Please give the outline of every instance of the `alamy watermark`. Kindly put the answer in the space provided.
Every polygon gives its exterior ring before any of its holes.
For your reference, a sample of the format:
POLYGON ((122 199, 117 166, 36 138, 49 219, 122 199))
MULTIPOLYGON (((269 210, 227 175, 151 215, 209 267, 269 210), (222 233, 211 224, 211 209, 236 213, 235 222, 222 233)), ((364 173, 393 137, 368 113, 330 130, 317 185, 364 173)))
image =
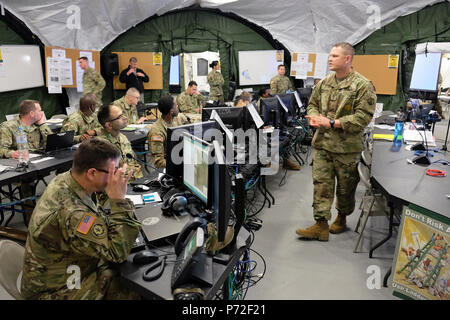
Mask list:
POLYGON ((69 265, 66 271, 67 274, 70 274, 66 282, 66 284, 69 290, 77 289, 77 290, 81 288, 81 271, 79 266, 75 265, 69 265))
POLYGON ((67 28, 71 30, 76 29, 81 29, 81 12, 80 7, 79 7, 75 5, 71 5, 66 9, 66 13, 70 15, 67 20, 66 23, 67 28))
POLYGON ((367 278, 366 283, 367 288, 371 290, 376 289, 381 289, 381 270, 379 266, 375 265, 371 265, 367 267, 366 272, 366 273, 371 275, 367 278))
MULTIPOLYGON (((227 134, 223 135, 221 130, 213 128, 208 129, 203 132, 201 126, 195 126, 193 135, 206 141, 210 141, 214 140, 219 142, 219 144, 225 148, 224 152, 225 160, 227 165, 238 164, 249 164, 251 165, 262 164, 261 175, 272 175, 278 173, 280 156, 279 153, 279 131, 275 129, 271 131, 249 129, 245 131, 241 129, 234 130, 230 130, 227 134)), ((199 157, 190 158, 186 157, 186 153, 180 154, 183 149, 183 141, 179 142, 186 130, 182 129, 177 129, 171 134, 171 142, 178 142, 172 148, 170 155, 170 160, 174 165, 187 164, 198 164, 199 157)), ((208 165, 213 165, 216 158, 209 154, 208 159, 208 165)), ((211 154, 213 149, 210 149, 211 154)))
POLYGON ((381 26, 381 10, 379 6, 374 4, 367 7, 366 12, 369 16, 366 23, 366 27, 370 30, 376 30, 380 28, 381 26))

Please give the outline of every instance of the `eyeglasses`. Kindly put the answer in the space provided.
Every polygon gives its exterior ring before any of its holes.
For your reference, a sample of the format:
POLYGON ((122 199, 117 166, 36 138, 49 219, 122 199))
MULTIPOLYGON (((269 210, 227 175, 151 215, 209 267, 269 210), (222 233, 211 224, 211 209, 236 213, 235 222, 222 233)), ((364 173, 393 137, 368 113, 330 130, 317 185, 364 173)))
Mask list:
MULTIPOLYGON (((96 169, 98 171, 109 174, 109 171, 103 169, 97 168, 93 168, 96 169)), ((117 171, 118 167, 117 166, 114 170, 114 175, 117 171)))
POLYGON ((121 114, 117 117, 113 119, 109 120, 109 122, 112 122, 124 117, 123 113, 121 114))

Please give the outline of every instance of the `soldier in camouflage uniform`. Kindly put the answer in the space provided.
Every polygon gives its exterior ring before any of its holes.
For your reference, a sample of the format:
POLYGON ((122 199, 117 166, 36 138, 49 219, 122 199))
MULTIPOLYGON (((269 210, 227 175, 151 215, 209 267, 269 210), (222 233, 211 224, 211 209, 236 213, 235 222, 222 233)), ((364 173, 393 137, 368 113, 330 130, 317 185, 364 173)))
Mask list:
POLYGON ((357 169, 360 153, 363 149, 361 134, 363 129, 370 123, 375 109, 376 99, 376 94, 373 83, 352 69, 351 64, 354 53, 353 47, 347 43, 339 43, 332 47, 329 59, 330 70, 335 71, 317 84, 313 92, 307 108, 308 117, 311 126, 317 128, 312 143, 314 148, 313 159, 313 172, 314 194, 313 208, 316 224, 309 228, 296 230, 297 234, 306 238, 327 241, 330 233, 339 233, 344 231, 346 227, 346 216, 353 212, 355 205, 355 193, 359 178, 357 169), (339 215, 329 228, 327 221, 331 219, 331 207, 333 202, 335 189, 335 179, 337 180, 336 195, 337 200, 336 207, 339 215))
POLYGON ((95 113, 97 107, 97 103, 95 98, 93 94, 89 94, 84 96, 80 99, 80 108, 65 119, 62 125, 61 132, 74 131, 74 143, 76 144, 89 139, 97 135, 101 132, 102 128, 99 122, 95 113))
POLYGON ((116 170, 120 157, 120 151, 109 143, 96 139, 92 139, 82 143, 75 153, 71 170, 55 177, 51 182, 40 199, 33 213, 29 226, 29 235, 26 242, 21 289, 22 298, 30 299, 140 299, 139 294, 122 287, 115 264, 124 262, 128 256, 141 226, 134 216, 135 208, 131 200, 125 198, 129 176, 126 174, 127 164, 116 170), (109 196, 111 205, 108 215, 95 199, 96 193, 104 191, 109 196))
POLYGON ((83 79, 83 95, 90 94, 90 93, 94 94, 97 100, 98 106, 102 106, 102 92, 105 87, 105 81, 99 72, 94 69, 89 67, 89 62, 87 57, 80 57, 79 62, 80 68, 84 70, 83 79))
POLYGON ((148 135, 149 146, 154 165, 155 167, 160 168, 166 167, 166 152, 167 130, 168 127, 174 127, 189 123, 189 121, 183 114, 179 112, 177 104, 174 98, 170 96, 164 96, 158 102, 158 108, 162 115, 153 125, 148 135))
POLYGON ((224 95, 222 87, 224 84, 224 80, 222 74, 219 72, 220 68, 218 61, 213 61, 210 65, 210 66, 213 70, 209 72, 208 77, 207 75, 207 80, 210 86, 209 100, 218 101, 222 103, 224 103, 224 95))
MULTIPOLYGON (((28 150, 31 152, 44 149, 46 145, 47 135, 52 134, 51 130, 44 121, 45 119, 44 114, 38 101, 32 100, 23 100, 19 107, 19 116, 3 123, 0 128, 0 157, 18 159, 18 149, 16 138, 19 126, 21 126, 27 136, 28 150)), ((31 180, 19 182, 20 187, 21 199, 35 196, 35 183, 31 180)), ((22 207, 25 212, 25 221, 28 221, 31 216, 32 209, 34 205, 33 201, 26 201, 22 207)))
POLYGON ((293 91, 294 89, 290 80, 287 76, 285 76, 286 69, 284 65, 279 65, 277 70, 278 74, 277 76, 273 77, 270 81, 270 93, 273 95, 286 93, 287 90, 291 90, 293 91))
POLYGON ((200 113, 203 106, 204 100, 205 100, 203 96, 197 89, 197 83, 194 81, 190 81, 186 90, 186 91, 181 93, 176 99, 178 106, 180 111, 184 113, 200 113))
POLYGON ((126 93, 121 99, 115 100, 112 104, 120 108, 128 120, 128 124, 137 124, 135 123, 141 124, 146 118, 144 117, 138 118, 138 114, 136 106, 139 101, 140 97, 139 91, 135 88, 129 88, 126 93))
POLYGON ((133 170, 134 174, 133 175, 132 180, 144 177, 143 176, 141 165, 134 159, 126 158, 128 153, 134 157, 136 156, 127 137, 119 131, 127 126, 127 119, 119 108, 113 105, 105 105, 98 111, 98 119, 103 128, 97 138, 103 139, 115 145, 121 152, 121 156, 120 165, 127 164, 129 168, 133 170))
POLYGON ((11 120, 2 123, 0 130, 0 157, 5 158, 18 158, 16 136, 19 126, 21 126, 27 135, 28 149, 31 152, 45 148, 47 137, 47 135, 52 134, 51 130, 44 121, 45 119, 39 102, 34 100, 23 100, 19 107, 19 116, 11 120))

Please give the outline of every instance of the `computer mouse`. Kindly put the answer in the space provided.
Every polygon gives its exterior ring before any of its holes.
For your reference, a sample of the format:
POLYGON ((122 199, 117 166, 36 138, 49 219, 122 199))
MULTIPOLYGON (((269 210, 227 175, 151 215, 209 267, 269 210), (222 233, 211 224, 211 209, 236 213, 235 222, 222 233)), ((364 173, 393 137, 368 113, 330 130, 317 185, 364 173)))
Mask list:
POLYGON ((150 190, 150 187, 147 186, 143 184, 139 184, 134 186, 133 187, 133 191, 138 192, 144 192, 150 190))
POLYGON ((159 258, 158 254, 153 251, 150 251, 144 250, 135 254, 133 258, 133 263, 136 264, 147 264, 155 261, 159 258))

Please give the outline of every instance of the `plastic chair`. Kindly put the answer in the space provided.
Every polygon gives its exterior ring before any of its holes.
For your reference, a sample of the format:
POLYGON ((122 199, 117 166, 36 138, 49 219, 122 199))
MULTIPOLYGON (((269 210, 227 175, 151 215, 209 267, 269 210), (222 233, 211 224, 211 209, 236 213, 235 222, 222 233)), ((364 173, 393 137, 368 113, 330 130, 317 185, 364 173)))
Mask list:
POLYGON ((7 240, 0 240, 0 261, 2 261, 0 268, 0 283, 4 288, 11 296, 17 300, 24 300, 21 296, 18 283, 21 278, 21 273, 23 268, 23 264, 25 249, 21 246, 13 241, 7 240))
POLYGON ((370 216, 382 216, 390 214, 388 213, 386 201, 382 194, 372 187, 370 180, 370 170, 368 166, 361 162, 359 162, 358 167, 358 172, 361 180, 366 187, 366 191, 361 203, 361 212, 355 231, 357 233, 362 221, 362 228, 360 232, 353 252, 356 253, 369 217, 370 216))
POLYGON ((50 118, 53 119, 66 119, 68 116, 65 114, 57 114, 55 115, 54 115, 50 118))

